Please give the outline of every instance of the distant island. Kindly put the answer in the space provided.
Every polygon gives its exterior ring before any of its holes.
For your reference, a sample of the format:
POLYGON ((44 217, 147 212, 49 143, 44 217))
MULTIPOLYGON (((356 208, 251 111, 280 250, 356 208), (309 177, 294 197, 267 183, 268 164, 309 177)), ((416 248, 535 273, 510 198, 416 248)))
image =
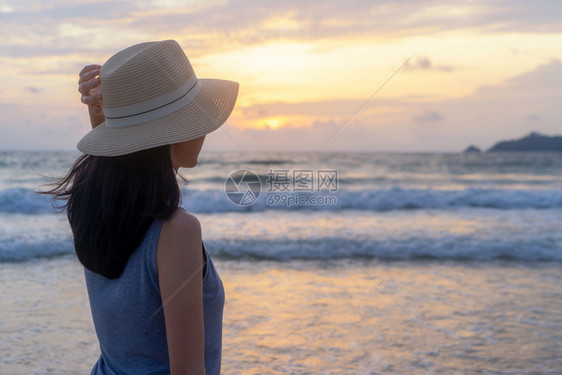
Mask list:
MULTIPOLYGON (((548 136, 535 132, 531 132, 529 135, 520 139, 503 141, 498 142, 488 150, 485 152, 562 152, 562 136, 548 136)), ((479 153, 482 151, 477 147, 472 145, 465 149, 463 153, 479 153)))
POLYGON ((481 149, 473 145, 471 145, 465 149, 464 152, 465 153, 482 153, 481 149))

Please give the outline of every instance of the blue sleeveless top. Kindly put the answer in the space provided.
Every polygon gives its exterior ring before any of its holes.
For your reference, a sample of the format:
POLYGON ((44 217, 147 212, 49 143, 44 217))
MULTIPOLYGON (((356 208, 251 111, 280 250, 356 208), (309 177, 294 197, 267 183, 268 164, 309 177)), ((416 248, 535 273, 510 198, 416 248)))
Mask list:
MULTIPOLYGON (((156 252, 158 240, 163 221, 155 220, 148 230, 140 246, 131 255, 122 275, 116 279, 110 279, 85 269, 85 277, 95 329, 99 341, 101 353, 99 358, 91 371, 91 375, 109 374, 113 375, 132 374, 138 375, 151 374, 170 374, 164 316, 160 292, 156 262, 156 252)), ((222 282, 203 243, 202 248, 206 261, 203 280, 204 333, 205 341, 205 367, 207 375, 220 375, 222 342, 222 321, 225 296, 222 282)))

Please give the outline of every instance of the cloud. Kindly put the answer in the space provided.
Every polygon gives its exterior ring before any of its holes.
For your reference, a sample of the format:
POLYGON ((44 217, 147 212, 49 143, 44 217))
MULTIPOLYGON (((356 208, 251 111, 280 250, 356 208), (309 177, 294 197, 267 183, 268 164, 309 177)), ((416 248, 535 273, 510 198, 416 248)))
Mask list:
MULTIPOLYGON (((255 0, 171 1, 106 1, 100 2, 59 0, 49 2, 25 1, 14 5, 12 11, 0 13, 0 31, 3 36, 0 46, 2 56, 40 56, 50 51, 54 55, 67 55, 71 53, 108 54, 142 39, 161 39, 173 35, 182 35, 186 44, 197 54, 208 54, 235 48, 288 39, 304 41, 339 40, 343 43, 349 38, 389 39, 438 34, 447 31, 473 29, 484 30, 488 32, 521 31, 549 33, 562 31, 558 15, 562 13, 562 2, 541 0, 532 2, 499 0, 486 2, 462 1, 449 5, 432 0, 406 1, 385 1, 351 0, 347 1, 301 0, 255 0)), ((433 69, 447 72, 452 67, 435 65, 427 57, 412 65, 411 69, 433 69)))
POLYGON ((239 107, 238 110, 242 112, 244 118, 257 118, 264 117, 269 115, 269 112, 261 106, 251 105, 253 106, 243 107, 239 107))
MULTIPOLYGON (((338 99, 332 100, 306 101, 293 103, 283 102, 258 103, 245 107, 240 107, 244 114, 251 117, 260 117, 264 115, 269 116, 301 116, 330 117, 347 117, 357 110, 366 100, 338 99)), ((388 100, 378 98, 376 101, 378 105, 384 105, 388 100)))
POLYGON ((527 120, 534 121, 536 121, 540 120, 540 115, 536 114, 530 114, 527 116, 527 120))
POLYGON ((419 57, 413 62, 409 61, 404 68, 405 71, 426 70, 431 70, 443 72, 449 72, 453 70, 452 66, 442 65, 437 65, 433 64, 429 58, 425 57, 419 57))
POLYGON ((82 106, 72 105, 65 107, 55 107, 38 103, 20 104, 0 103, 0 149, 9 150, 42 150, 73 149, 78 140, 88 131, 90 127, 87 113, 82 106))
POLYGON ((33 94, 37 94, 42 92, 44 90, 31 86, 27 87, 25 87, 25 90, 33 94))
MULTIPOLYGON (((529 71, 506 80, 501 84, 483 87, 464 97, 441 100, 417 98, 385 98, 369 104, 329 140, 349 114, 361 104, 361 100, 336 100, 295 103, 272 102, 238 108, 240 113, 229 121, 224 130, 229 132, 232 139, 221 129, 208 136, 205 150, 240 150, 239 145, 249 151, 314 151, 329 139, 322 151, 418 151, 422 152, 441 151, 462 151, 471 143, 485 150, 499 140, 519 138, 534 130, 548 134, 560 134, 561 125, 559 104, 562 100, 562 63, 558 60, 551 60, 529 71), (302 117, 302 127, 284 126, 274 129, 248 129, 244 113, 251 114, 257 118, 261 115, 273 116, 302 117), (415 119, 428 123, 432 126, 419 126, 415 119)), ((55 108, 38 105, 13 105, 0 103, 0 148, 30 149, 35 148, 72 148, 88 128, 88 122, 82 106, 67 108, 55 108), (42 129, 41 137, 29 137, 29 134, 38 134, 38 129, 42 129)))
MULTIPOLYGON (((460 152, 472 143, 485 150, 499 140, 522 137, 533 130, 548 134, 561 134, 562 124, 560 117, 559 104, 562 100, 562 63, 558 60, 552 60, 537 66, 532 70, 510 78, 498 85, 481 87, 470 94, 459 98, 436 100, 432 98, 385 98, 370 104, 361 111, 324 146, 323 150, 346 151, 360 150, 381 151, 412 151, 428 152, 437 151, 460 152), (431 124, 431 126, 422 126, 418 124, 431 124)), ((334 100, 303 103, 267 103, 250 106, 253 111, 263 109, 271 116, 301 116, 304 122, 303 126, 261 130, 243 128, 243 118, 237 126, 231 126, 233 137, 250 150, 316 150, 337 128, 351 111, 361 104, 361 100, 334 100)))
POLYGON ((300 127, 289 126, 273 129, 267 127, 263 129, 245 128, 234 126, 228 126, 225 131, 230 135, 226 137, 221 132, 217 132, 210 136, 205 147, 208 150, 225 150, 225 144, 229 149, 252 152, 269 151, 316 151, 328 140, 333 138, 332 146, 325 149, 333 149, 339 147, 344 149, 353 150, 345 144, 340 144, 341 138, 333 136, 341 124, 331 121, 318 121, 314 120, 306 126, 300 127), (221 142, 217 142, 217 138, 221 138, 221 142))
POLYGON ((0 21, 8 23, 18 23, 22 22, 27 23, 31 20, 40 20, 44 21, 51 20, 55 20, 59 22, 66 20, 96 20, 100 21, 128 17, 135 8, 134 3, 127 1, 105 1, 91 2, 93 1, 82 2, 78 1, 74 2, 57 1, 30 2, 26 6, 24 1, 18 1, 18 4, 9 12, 0 13, 0 21))
POLYGON ((549 63, 540 65, 534 70, 512 78, 506 81, 507 86, 514 90, 526 90, 531 89, 535 90, 559 92, 561 87, 562 79, 562 62, 557 59, 551 59, 549 63))
MULTIPOLYGON (((404 51, 404 45, 418 41, 427 55, 414 58, 405 70, 422 74, 403 75, 413 82, 409 87, 415 90, 439 84, 440 72, 462 75, 453 50, 439 55, 440 38, 460 31, 477 49, 480 45, 473 35, 484 38, 493 33, 542 33, 539 41, 556 45, 557 38, 551 34, 561 31, 562 2, 541 0, 531 2, 520 0, 461 1, 450 4, 433 0, 399 1, 247 0, 195 0, 113 1, 95 2, 91 0, 20 0, 11 2, 10 7, 0 7, 0 54, 3 60, 0 67, 9 72, 9 84, 2 87, 3 101, 30 99, 42 89, 48 91, 50 75, 73 75, 72 85, 66 92, 75 94, 75 76, 84 62, 100 62, 122 48, 141 41, 174 37, 187 49, 190 57, 209 57, 209 62, 219 54, 240 50, 244 52, 252 46, 274 42, 285 42, 307 46, 307 55, 327 56, 325 49, 340 50, 347 48, 370 46, 375 51, 383 45, 380 62, 367 59, 366 63, 383 72, 391 60, 404 51)), ((405 98, 405 85, 393 92, 394 82, 382 93, 395 99, 377 98, 360 111, 337 135, 326 148, 418 150, 425 149, 464 148, 466 141, 492 142, 502 135, 517 136, 528 132, 529 125, 546 132, 560 129, 559 111, 562 63, 555 59, 525 73, 491 86, 481 87, 470 95, 454 99, 405 98), (435 142, 436 135, 445 141, 435 142), (431 123, 430 127, 416 123, 431 123)), ((231 120, 233 131, 250 144, 258 142, 276 147, 282 142, 305 148, 333 124, 340 124, 362 104, 363 100, 327 100, 296 103, 278 102, 248 104, 266 100, 262 94, 251 96, 251 90, 267 83, 268 77, 251 72, 250 78, 244 77, 250 89, 239 98, 242 105, 231 120), (258 121, 267 116, 285 116, 289 125, 303 125, 302 129, 290 126, 244 132, 244 121, 258 121)), ((60 108, 53 109, 25 106, 5 114, 1 124, 28 130, 10 130, 10 137, 4 132, 0 142, 12 148, 33 126, 42 126, 50 121, 57 126, 71 126, 76 121, 65 117, 66 103, 60 100, 60 108)), ((535 64, 540 57, 511 35, 506 34, 499 47, 518 51, 518 68, 535 64)), ((53 145, 75 145, 68 140, 82 131, 77 129, 63 140, 52 138, 53 145)), ((352 97, 349 86, 341 86, 347 98, 352 97)), ((315 87, 309 94, 318 98, 321 89, 315 87)), ((321 64, 332 64, 333 60, 322 59, 321 64)), ((313 81, 312 74, 304 74, 305 79, 313 81)), ((83 118, 83 111, 75 113, 77 119, 83 118)), ((487 63, 478 60, 479 70, 487 63)))
POLYGON ((437 122, 442 121, 446 118, 438 112, 429 110, 420 115, 414 116, 413 119, 416 122, 422 123, 429 122, 437 122))
POLYGON ((412 128, 411 130, 420 141, 425 140, 430 142, 437 137, 453 149, 461 150, 469 143, 477 144, 482 148, 488 148, 497 141, 503 139, 519 138, 534 130, 550 134, 561 134, 562 122, 560 115, 559 104, 562 100, 562 62, 554 59, 546 63, 538 65, 535 69, 505 80, 502 84, 481 87, 469 95, 463 97, 443 100, 439 102, 428 102, 410 106, 410 108, 429 114, 434 110, 448 120, 444 122, 436 122, 431 128, 423 127, 412 128))

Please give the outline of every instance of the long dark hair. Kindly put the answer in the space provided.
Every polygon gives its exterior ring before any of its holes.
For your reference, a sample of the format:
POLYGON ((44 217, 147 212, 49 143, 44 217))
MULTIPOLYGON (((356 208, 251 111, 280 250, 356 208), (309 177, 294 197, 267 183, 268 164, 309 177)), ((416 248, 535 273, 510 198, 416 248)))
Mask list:
POLYGON ((84 155, 78 158, 66 176, 56 183, 52 184, 53 188, 45 193, 66 202, 58 208, 65 209, 73 233, 75 249, 79 260, 87 269, 111 279, 120 277, 130 256, 142 241, 154 218, 169 219, 181 202, 181 192, 171 160, 169 146, 162 146, 121 156, 111 157, 84 155))

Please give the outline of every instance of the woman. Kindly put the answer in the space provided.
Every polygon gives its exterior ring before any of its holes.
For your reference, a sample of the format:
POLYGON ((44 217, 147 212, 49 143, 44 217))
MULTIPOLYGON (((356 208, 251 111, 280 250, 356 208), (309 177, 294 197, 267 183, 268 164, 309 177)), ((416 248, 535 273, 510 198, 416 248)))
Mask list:
POLYGON ((91 374, 220 374, 220 368, 224 291, 222 283, 202 242, 200 223, 196 217, 179 208, 181 193, 176 177, 179 167, 195 167, 205 136, 222 125, 231 113, 238 93, 238 83, 224 80, 198 79, 181 47, 174 40, 134 45, 112 56, 103 66, 91 65, 85 67, 80 74, 79 85, 83 103, 87 104, 93 129, 80 140, 77 147, 84 154, 76 162, 66 177, 50 192, 60 199, 64 199, 78 257, 85 269, 85 276, 93 318, 101 352, 91 374))

